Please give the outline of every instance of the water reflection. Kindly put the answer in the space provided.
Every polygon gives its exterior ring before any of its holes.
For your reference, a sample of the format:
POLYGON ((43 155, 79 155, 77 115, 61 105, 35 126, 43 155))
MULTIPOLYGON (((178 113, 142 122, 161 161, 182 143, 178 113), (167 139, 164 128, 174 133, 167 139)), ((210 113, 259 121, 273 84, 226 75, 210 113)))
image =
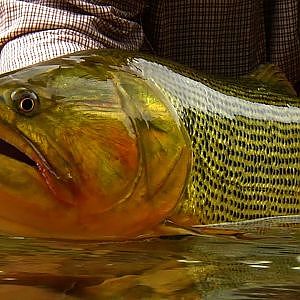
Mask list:
POLYGON ((143 241, 116 243, 82 243, 1 237, 0 242, 0 299, 7 299, 197 299, 300 299, 300 227, 275 227, 247 239, 232 237, 213 236, 183 237, 176 239, 154 239, 143 241))

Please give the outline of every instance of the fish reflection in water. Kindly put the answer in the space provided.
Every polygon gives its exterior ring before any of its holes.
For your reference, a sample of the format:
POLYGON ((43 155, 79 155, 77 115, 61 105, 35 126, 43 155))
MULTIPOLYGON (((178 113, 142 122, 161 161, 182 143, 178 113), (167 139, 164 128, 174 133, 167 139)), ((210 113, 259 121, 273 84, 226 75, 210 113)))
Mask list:
POLYGON ((300 299, 300 228, 299 224, 284 226, 254 227, 244 235, 238 237, 206 235, 195 237, 181 237, 117 243, 71 242, 11 237, 1 237, 0 242, 0 299, 300 299))

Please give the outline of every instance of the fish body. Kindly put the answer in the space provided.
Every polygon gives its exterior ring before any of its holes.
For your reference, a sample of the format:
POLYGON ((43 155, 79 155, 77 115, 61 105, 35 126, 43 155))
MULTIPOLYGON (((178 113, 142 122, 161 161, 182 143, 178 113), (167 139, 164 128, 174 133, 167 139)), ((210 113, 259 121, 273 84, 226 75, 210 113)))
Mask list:
POLYGON ((256 80, 250 77, 231 80, 221 79, 195 74, 184 76, 162 65, 144 60, 140 60, 134 64, 141 70, 144 77, 153 82, 163 90, 184 125, 190 139, 193 158, 191 172, 184 197, 177 206, 175 219, 191 224, 207 224, 239 221, 286 215, 300 215, 300 102, 299 98, 286 95, 278 86, 272 86, 256 80), (182 216, 181 220, 178 215, 182 216))
POLYGON ((168 219, 180 225, 194 225, 236 221, 275 216, 300 214, 300 107, 298 98, 285 95, 254 79, 222 80, 190 72, 178 67, 138 53, 129 53, 110 50, 94 50, 69 55, 0 76, 0 137, 3 143, 21 151, 18 155, 10 155, 2 150, 0 154, 0 230, 7 233, 56 238, 110 240, 121 240, 159 234, 158 227, 168 219))

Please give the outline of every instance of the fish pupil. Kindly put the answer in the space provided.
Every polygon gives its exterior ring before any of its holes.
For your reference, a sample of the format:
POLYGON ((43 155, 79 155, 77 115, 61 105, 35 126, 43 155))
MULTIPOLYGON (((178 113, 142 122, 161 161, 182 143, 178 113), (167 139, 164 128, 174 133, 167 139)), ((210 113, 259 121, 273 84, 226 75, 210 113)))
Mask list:
POLYGON ((21 98, 20 105, 20 109, 25 112, 29 112, 33 110, 34 106, 35 105, 34 100, 29 97, 27 97, 22 99, 21 98))

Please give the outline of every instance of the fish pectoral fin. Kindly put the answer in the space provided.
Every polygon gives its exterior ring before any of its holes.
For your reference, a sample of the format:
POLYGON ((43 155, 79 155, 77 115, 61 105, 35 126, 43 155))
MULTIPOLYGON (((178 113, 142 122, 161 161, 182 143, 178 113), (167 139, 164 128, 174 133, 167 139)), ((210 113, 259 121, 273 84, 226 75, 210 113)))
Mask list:
POLYGON ((201 235, 196 231, 190 230, 189 228, 183 227, 175 224, 169 221, 166 221, 162 223, 157 225, 148 231, 145 232, 137 237, 139 239, 144 239, 162 237, 171 237, 178 236, 176 237, 191 236, 196 236, 201 235))
POLYGON ((261 64, 250 73, 242 77, 247 78, 254 79, 256 80, 264 83, 274 90, 288 96, 297 96, 297 94, 291 83, 288 80, 286 76, 282 70, 276 65, 272 64, 261 64))
POLYGON ((258 237, 248 233, 240 230, 236 230, 227 228, 223 228, 211 226, 207 225, 207 226, 200 225, 202 226, 192 226, 193 230, 195 231, 199 231, 199 234, 203 235, 222 236, 234 237, 238 239, 249 240, 257 239, 258 237))
POLYGON ((201 236, 205 235, 222 236, 227 236, 234 237, 240 239, 256 239, 257 237, 252 236, 247 233, 240 230, 230 229, 211 226, 207 225, 207 226, 203 225, 197 226, 181 225, 169 220, 165 220, 164 223, 158 225, 148 233, 147 233, 145 237, 155 237, 188 236, 201 236))

